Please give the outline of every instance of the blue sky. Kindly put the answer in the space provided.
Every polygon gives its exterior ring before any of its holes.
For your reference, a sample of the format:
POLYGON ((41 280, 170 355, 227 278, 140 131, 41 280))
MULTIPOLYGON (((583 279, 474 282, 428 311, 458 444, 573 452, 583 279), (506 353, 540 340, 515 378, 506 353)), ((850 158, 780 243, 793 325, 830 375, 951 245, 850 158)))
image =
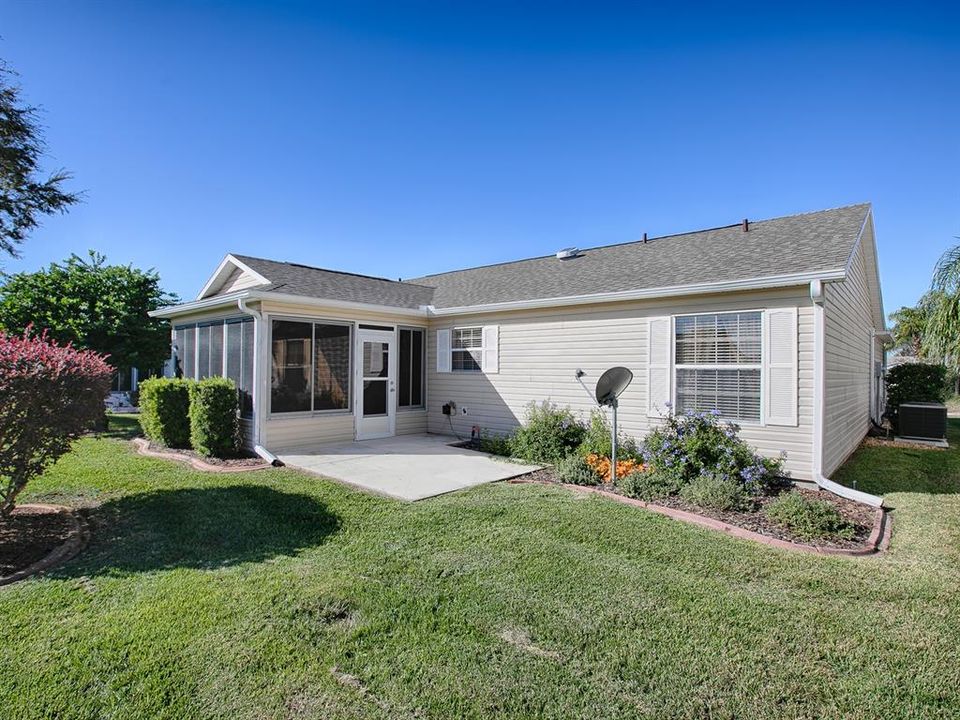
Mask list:
POLYGON ((158 268, 167 288, 191 299, 227 250, 395 278, 544 254, 570 244, 586 247, 805 211, 866 201, 874 203, 886 309, 913 302, 925 290, 934 261, 960 234, 960 16, 956 3, 838 4, 681 5, 655 10, 621 3, 322 3, 44 2, 0 0, 0 55, 18 71, 28 100, 43 107, 52 167, 68 167, 87 199, 67 215, 48 219, 23 248, 23 260, 4 261, 6 271, 31 270, 92 247, 118 262, 158 268))

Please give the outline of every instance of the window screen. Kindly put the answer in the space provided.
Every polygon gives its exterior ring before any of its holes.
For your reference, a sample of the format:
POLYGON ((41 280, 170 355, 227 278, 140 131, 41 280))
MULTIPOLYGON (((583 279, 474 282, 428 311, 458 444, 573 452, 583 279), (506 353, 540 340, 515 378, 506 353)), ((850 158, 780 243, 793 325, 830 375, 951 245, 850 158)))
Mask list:
POLYGON ((313 328, 312 323, 274 320, 272 328, 272 358, 271 411, 276 413, 306 411, 311 410, 312 404, 311 371, 312 359, 312 336, 313 328))
POLYGON ((398 403, 399 407, 422 407, 424 403, 423 395, 424 379, 424 331, 415 329, 399 329, 399 367, 398 390, 399 394, 398 403))
POLYGON ((272 358, 271 413, 277 413, 350 409, 351 342, 351 327, 341 324, 273 320, 272 325, 272 358))
POLYGON ((314 383, 314 410, 349 409, 350 368, 350 326, 315 324, 314 383))

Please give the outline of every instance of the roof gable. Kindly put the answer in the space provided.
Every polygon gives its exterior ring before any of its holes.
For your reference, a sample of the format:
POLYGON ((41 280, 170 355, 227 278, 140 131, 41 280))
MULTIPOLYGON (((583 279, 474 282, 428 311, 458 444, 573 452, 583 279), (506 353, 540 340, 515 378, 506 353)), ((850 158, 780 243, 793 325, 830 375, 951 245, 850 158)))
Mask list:
POLYGON ((270 284, 270 280, 249 266, 236 256, 232 254, 227 254, 195 299, 199 300, 216 295, 270 284))

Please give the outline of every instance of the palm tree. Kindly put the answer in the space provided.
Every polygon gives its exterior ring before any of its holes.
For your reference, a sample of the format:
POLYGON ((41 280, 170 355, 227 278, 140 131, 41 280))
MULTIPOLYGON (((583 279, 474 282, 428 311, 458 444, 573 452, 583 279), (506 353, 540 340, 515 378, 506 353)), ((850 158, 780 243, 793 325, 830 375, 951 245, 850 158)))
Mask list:
POLYGON ((956 371, 960 361, 960 244, 944 252, 938 262, 935 269, 930 292, 931 300, 927 318, 922 346, 923 353, 929 357, 941 359, 944 364, 956 371))

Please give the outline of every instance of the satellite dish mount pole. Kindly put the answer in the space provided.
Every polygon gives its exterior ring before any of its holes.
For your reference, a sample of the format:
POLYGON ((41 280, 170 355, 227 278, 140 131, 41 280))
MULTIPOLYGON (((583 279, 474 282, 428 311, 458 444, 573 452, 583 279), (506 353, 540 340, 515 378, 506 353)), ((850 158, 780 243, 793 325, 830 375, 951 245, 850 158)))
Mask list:
POLYGON ((617 426, 617 418, 618 398, 615 397, 609 402, 612 409, 612 426, 611 449, 611 485, 615 486, 617 477, 617 437, 618 433, 617 426))

